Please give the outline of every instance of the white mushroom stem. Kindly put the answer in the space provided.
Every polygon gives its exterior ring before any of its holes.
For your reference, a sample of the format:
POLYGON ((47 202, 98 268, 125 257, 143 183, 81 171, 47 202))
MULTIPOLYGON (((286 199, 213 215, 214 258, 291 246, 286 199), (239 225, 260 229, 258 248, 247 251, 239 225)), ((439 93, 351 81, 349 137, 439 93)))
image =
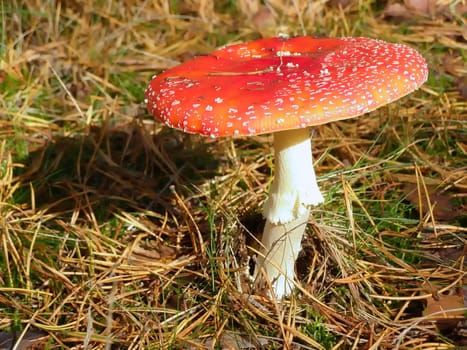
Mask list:
POLYGON ((310 206, 324 202, 317 183, 312 161, 311 142, 308 129, 298 129, 278 132, 274 133, 275 173, 269 196, 264 206, 263 213, 266 218, 266 222, 262 239, 262 245, 255 273, 257 281, 269 280, 273 288, 273 292, 277 298, 281 298, 291 293, 293 286, 295 261, 301 248, 301 243, 308 219, 310 206))

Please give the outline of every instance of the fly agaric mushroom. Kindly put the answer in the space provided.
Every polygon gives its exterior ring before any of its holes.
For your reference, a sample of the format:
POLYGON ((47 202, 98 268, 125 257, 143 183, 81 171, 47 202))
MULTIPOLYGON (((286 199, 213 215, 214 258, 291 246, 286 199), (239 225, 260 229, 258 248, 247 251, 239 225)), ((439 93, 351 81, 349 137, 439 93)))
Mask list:
POLYGON ((427 78, 427 66, 422 56, 415 50, 403 45, 365 38, 344 38, 281 37, 264 39, 223 47, 207 55, 198 57, 172 68, 153 78, 144 94, 149 112, 169 126, 188 132, 212 137, 231 136, 243 136, 272 133, 275 158, 275 175, 263 211, 266 221, 262 239, 262 246, 255 273, 257 279, 270 281, 275 296, 280 298, 289 294, 293 287, 294 267, 310 212, 310 206, 323 202, 313 167, 309 127, 362 115, 403 96, 418 88, 427 78))

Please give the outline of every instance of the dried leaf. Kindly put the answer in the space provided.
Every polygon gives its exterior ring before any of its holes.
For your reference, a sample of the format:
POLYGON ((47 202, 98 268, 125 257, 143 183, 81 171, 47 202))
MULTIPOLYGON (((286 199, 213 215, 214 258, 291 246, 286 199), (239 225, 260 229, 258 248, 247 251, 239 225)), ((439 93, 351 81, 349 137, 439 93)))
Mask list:
POLYGON ((385 17, 402 18, 409 18, 410 16, 410 12, 409 14, 408 10, 405 5, 398 3, 391 3, 386 6, 386 7, 383 12, 383 16, 385 17))
POLYGON ((260 6, 259 10, 255 13, 252 19, 252 22, 255 28, 260 32, 263 37, 267 37, 276 34, 277 27, 276 18, 275 14, 270 7, 264 6, 260 6))
MULTIPOLYGON (((226 333, 222 335, 221 334, 220 339, 216 340, 212 337, 205 340, 203 345, 204 345, 206 349, 210 349, 214 348, 214 345, 223 350, 228 350, 251 349, 256 349, 259 347, 263 348, 270 342, 264 337, 254 337, 246 335, 241 335, 233 333, 226 333)), ((195 349, 194 347, 190 349, 195 349)))
POLYGON ((414 13, 422 15, 429 15, 433 14, 436 4, 434 1, 430 0, 406 0, 406 4, 408 8, 412 10, 414 13))
MULTIPOLYGON (((262 348, 270 342, 266 339, 261 337, 255 337, 254 339, 250 336, 231 333, 227 333, 222 335, 216 343, 220 346, 222 350, 247 349, 257 349, 259 344, 262 348)), ((207 349, 213 349, 214 339, 210 338, 205 343, 207 349)))
POLYGON ((427 186, 428 193, 423 193, 419 196, 417 188, 417 184, 412 183, 408 183, 404 186, 403 190, 406 195, 409 202, 425 215, 430 213, 430 205, 434 216, 435 220, 445 221, 449 221, 457 218, 460 214, 460 208, 454 204, 454 201, 450 193, 444 192, 433 186, 427 186))
POLYGON ((452 295, 434 294, 433 297, 427 300, 427 305, 423 313, 423 315, 432 320, 449 319, 453 319, 462 318, 466 310, 464 304, 464 300, 463 295, 456 294, 452 295))
POLYGON ((389 2, 383 12, 383 17, 391 17, 397 19, 404 19, 411 18, 415 16, 433 17, 433 16, 441 14, 446 15, 449 11, 449 7, 436 0, 406 0, 402 2, 397 2, 393 3, 389 2))
POLYGON ((463 247, 444 247, 440 248, 435 251, 435 255, 439 256, 439 257, 442 261, 447 263, 451 263, 457 260, 465 255, 467 250, 466 249, 467 245, 463 247))
POLYGON ((157 241, 152 241, 146 242, 139 240, 135 245, 132 250, 131 254, 128 259, 130 264, 137 265, 143 265, 150 264, 155 262, 166 261, 175 258, 176 254, 176 250, 168 246, 164 245, 157 241))
POLYGON ((457 87, 460 95, 463 99, 467 100, 467 80, 464 76, 463 78, 459 78, 457 81, 457 87))
POLYGON ((27 330, 23 337, 21 337, 21 333, 13 332, 0 332, 0 350, 7 350, 15 348, 17 350, 35 349, 39 349, 38 346, 44 343, 48 337, 48 333, 38 330, 27 330), (20 336, 21 340, 17 343, 20 336))

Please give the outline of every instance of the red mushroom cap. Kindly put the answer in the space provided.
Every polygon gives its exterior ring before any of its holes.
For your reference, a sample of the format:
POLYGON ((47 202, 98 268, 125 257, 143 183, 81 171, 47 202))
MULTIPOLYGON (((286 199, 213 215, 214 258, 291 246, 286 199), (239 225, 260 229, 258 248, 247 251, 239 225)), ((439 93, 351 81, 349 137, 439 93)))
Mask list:
POLYGON ((375 109, 399 98, 418 88, 426 80, 428 72, 425 60, 417 51, 401 44, 394 44, 367 38, 326 38, 296 37, 292 38, 271 38, 223 47, 205 56, 200 56, 161 73, 151 81, 145 93, 149 112, 168 125, 192 133, 197 133, 208 136, 249 135, 306 127, 357 116, 375 109))

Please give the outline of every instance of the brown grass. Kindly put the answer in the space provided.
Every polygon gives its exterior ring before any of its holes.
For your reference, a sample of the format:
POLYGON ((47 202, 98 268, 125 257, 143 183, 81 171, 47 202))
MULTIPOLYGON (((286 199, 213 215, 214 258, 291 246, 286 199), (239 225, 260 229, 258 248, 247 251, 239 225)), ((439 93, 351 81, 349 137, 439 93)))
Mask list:
POLYGON ((236 349, 255 348, 276 349, 446 349, 465 343, 465 307, 451 301, 465 300, 465 266, 467 169, 465 35, 465 2, 435 7, 428 12, 392 18, 386 14, 389 4, 366 1, 270 1, 266 10, 253 1, 89 1, 14 0, 2 3, 0 51, 0 330, 25 337, 31 329, 42 330, 39 348, 90 349, 236 349), (270 182, 272 161, 269 135, 243 139, 207 139, 170 130, 148 116, 142 103, 142 94, 152 74, 225 44, 279 33, 337 36, 366 36, 410 44, 424 54, 430 67, 430 79, 422 89, 400 101, 360 118, 315 128, 314 142, 317 170, 327 203, 315 209, 297 268, 302 281, 295 296, 282 303, 251 291, 248 274, 263 224, 259 210, 270 182), (425 314, 426 307, 439 307, 441 316, 425 314))

